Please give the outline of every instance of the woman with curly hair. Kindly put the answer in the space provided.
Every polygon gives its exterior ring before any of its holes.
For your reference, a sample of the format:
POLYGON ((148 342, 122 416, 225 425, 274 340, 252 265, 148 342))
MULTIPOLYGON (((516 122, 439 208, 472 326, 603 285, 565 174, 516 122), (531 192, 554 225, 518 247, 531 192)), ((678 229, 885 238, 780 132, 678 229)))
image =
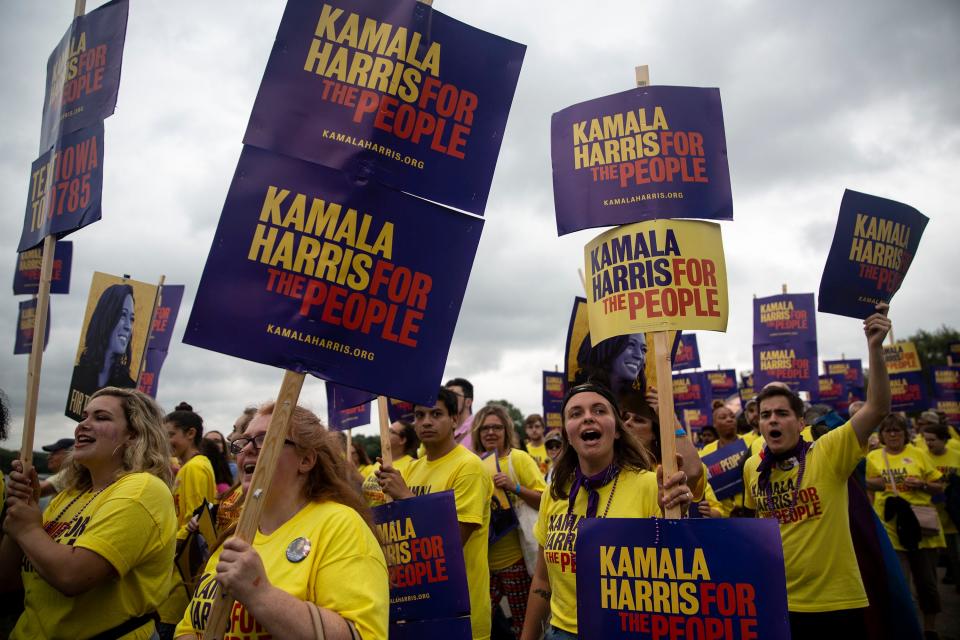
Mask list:
POLYGON ((0 553, 0 582, 5 590, 25 589, 25 609, 10 637, 16 639, 109 637, 144 640, 153 636, 157 606, 166 595, 175 548, 176 518, 170 494, 169 451, 160 409, 150 397, 136 390, 107 387, 96 392, 85 407, 82 420, 75 429, 75 447, 65 463, 65 487, 41 514, 38 504, 39 484, 34 468, 16 460, 10 478, 8 507, 0 553))

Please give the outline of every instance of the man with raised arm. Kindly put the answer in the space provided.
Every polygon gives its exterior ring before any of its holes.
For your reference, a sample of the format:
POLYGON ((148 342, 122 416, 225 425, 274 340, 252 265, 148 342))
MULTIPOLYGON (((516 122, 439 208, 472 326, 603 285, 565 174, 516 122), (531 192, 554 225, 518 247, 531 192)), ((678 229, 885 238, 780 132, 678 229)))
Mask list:
POLYGON ((891 325, 886 315, 889 306, 881 303, 863 323, 869 354, 868 396, 865 404, 848 422, 826 434, 814 443, 803 440, 800 433, 804 426, 802 401, 795 393, 778 386, 771 386, 758 393, 759 425, 765 444, 763 451, 748 460, 744 469, 745 507, 755 510, 757 517, 772 517, 778 519, 783 545, 791 632, 793 639, 839 637, 846 639, 866 638, 864 612, 868 602, 858 567, 850 531, 847 481, 866 451, 868 437, 890 410, 891 397, 888 376, 881 347, 891 325))

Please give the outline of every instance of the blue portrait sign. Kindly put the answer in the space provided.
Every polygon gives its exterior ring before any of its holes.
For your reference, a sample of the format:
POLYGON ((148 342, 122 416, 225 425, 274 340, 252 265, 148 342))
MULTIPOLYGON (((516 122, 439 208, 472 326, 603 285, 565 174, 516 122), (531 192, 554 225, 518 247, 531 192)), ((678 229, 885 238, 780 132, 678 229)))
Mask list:
POLYGON ((90 127, 57 138, 56 145, 32 163, 23 227, 17 251, 22 252, 33 248, 42 243, 46 236, 52 234, 60 238, 76 230, 100 220, 103 179, 103 122, 90 127))
POLYGON ((578 631, 581 638, 625 639, 712 638, 740 639, 765 638, 785 640, 790 638, 783 554, 778 524, 770 519, 593 519, 584 519, 576 542, 578 631))
POLYGON ((659 218, 695 218, 711 220, 733 220, 732 199, 720 94, 718 89, 668 86, 638 88, 577 104, 553 114, 551 121, 551 149, 557 230, 560 235, 587 228, 617 225, 659 218))
MULTIPOLYGON (((461 628, 455 619, 465 619, 469 630, 470 605, 465 566, 453 491, 446 491, 392 502, 373 508, 374 518, 383 546, 388 568, 390 583, 390 638, 394 637, 393 630, 461 628), (418 621, 434 621, 437 626, 426 624, 415 627, 404 627, 418 621)), ((457 635, 443 637, 462 638, 457 635)), ((407 635, 403 637, 425 637, 407 635)))
POLYGON ((187 344, 290 370, 307 373, 358 389, 433 406, 484 220, 459 213, 370 182, 363 186, 342 172, 246 145, 242 153, 206 263, 184 339, 187 344), (417 375, 397 375, 397 371, 414 371, 417 375))
POLYGON ((818 311, 862 319, 874 313, 876 304, 889 302, 898 290, 915 256, 928 218, 912 207, 895 201, 849 190, 844 192, 834 237, 820 283, 818 311))
POLYGON ((375 0, 288 0, 245 135, 244 143, 342 170, 363 180, 371 179, 424 198, 477 214, 483 213, 526 46, 464 24, 414 0, 379 1, 375 0))
POLYGON ((42 116, 40 150, 44 153, 57 143, 58 138, 85 128, 102 126, 102 121, 114 112, 118 94, 129 4, 127 0, 113 0, 84 15, 75 18, 48 59, 45 95, 42 116))
MULTIPOLYGON (((38 293, 42 260, 42 247, 37 247, 18 254, 14 275, 13 290, 14 295, 29 295, 38 293)), ((60 241, 55 244, 54 259, 52 267, 50 294, 69 294, 73 249, 73 243, 69 241, 60 241)))

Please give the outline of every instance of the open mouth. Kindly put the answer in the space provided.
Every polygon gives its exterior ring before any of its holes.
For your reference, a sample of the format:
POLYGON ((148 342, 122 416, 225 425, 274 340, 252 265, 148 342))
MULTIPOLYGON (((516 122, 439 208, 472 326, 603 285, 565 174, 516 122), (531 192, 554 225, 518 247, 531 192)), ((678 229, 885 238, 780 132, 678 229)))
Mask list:
POLYGON ((775 439, 779 438, 782 434, 782 431, 778 429, 773 429, 768 432, 769 436, 771 439, 775 439))
POLYGON ((255 463, 248 463, 243 466, 243 470, 245 474, 251 474, 255 471, 256 465, 255 463))
POLYGON ((587 442, 591 442, 600 440, 602 436, 601 432, 597 429, 587 429, 582 431, 580 435, 581 440, 587 442))
POLYGON ((77 435, 75 439, 75 445, 81 445, 91 444, 97 441, 90 436, 84 434, 82 435, 77 435))

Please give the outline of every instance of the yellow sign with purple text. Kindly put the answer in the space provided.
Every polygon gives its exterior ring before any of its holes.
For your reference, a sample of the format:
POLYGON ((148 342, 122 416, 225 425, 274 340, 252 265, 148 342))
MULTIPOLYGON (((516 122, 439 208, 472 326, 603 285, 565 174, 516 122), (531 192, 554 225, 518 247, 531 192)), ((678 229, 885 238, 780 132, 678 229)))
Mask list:
POLYGON ((892 374, 897 373, 912 372, 921 371, 922 367, 920 362, 919 355, 913 342, 898 342, 893 345, 883 345, 884 358, 888 372, 892 374))
POLYGON ((720 225, 710 222, 669 219, 660 219, 631 224, 609 230, 593 239, 585 248, 585 267, 590 336, 596 342, 615 336, 649 331, 676 330, 702 330, 725 331, 728 317, 727 281, 720 225))

